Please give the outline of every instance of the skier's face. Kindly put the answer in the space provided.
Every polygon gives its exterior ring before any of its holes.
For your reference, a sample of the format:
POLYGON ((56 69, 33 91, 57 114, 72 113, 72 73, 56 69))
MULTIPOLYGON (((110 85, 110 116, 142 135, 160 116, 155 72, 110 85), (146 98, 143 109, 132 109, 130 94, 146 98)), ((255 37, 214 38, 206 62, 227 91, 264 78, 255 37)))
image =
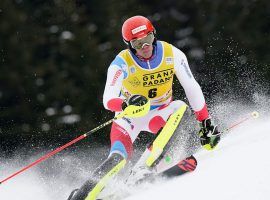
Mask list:
POLYGON ((148 57, 149 59, 152 55, 153 45, 154 39, 155 37, 153 32, 150 32, 145 36, 141 38, 132 40, 130 42, 132 48, 136 50, 138 56, 140 56, 147 59, 148 57))
POLYGON ((150 58, 152 55, 153 49, 153 45, 151 44, 144 44, 142 48, 140 49, 136 49, 136 51, 137 55, 142 57, 146 59, 150 58))

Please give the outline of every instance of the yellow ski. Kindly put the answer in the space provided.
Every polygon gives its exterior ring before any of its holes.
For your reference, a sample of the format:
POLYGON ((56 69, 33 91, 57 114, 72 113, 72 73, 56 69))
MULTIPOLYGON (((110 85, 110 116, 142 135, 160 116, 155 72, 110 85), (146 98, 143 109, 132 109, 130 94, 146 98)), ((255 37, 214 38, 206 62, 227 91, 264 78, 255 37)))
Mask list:
POLYGON ((172 136, 177 127, 181 120, 187 108, 187 106, 188 105, 184 104, 172 115, 170 117, 166 124, 159 135, 158 136, 153 143, 151 153, 146 161, 146 164, 149 168, 161 154, 162 153, 165 146, 168 142, 172 136))

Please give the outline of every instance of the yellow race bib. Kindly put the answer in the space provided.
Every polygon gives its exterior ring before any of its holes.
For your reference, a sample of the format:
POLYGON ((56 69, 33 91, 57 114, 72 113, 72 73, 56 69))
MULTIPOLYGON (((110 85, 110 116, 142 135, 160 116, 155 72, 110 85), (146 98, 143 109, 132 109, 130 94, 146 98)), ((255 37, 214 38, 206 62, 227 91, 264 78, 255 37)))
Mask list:
POLYGON ((123 95, 127 97, 135 94, 142 95, 148 98, 156 104, 161 104, 165 101, 172 96, 172 86, 174 74, 175 73, 174 66, 174 61, 173 57, 172 46, 165 42, 161 42, 163 50, 162 58, 160 63, 153 69, 145 69, 138 65, 136 61, 133 58, 129 50, 124 50, 118 55, 124 59, 127 65, 127 77, 123 80, 122 89, 121 91, 123 95))

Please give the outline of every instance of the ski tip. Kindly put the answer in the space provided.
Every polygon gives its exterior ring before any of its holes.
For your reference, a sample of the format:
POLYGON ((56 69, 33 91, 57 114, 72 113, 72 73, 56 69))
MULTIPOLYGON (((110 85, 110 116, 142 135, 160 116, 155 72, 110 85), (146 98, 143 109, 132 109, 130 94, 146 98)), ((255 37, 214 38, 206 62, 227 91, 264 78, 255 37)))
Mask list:
POLYGON ((197 166, 197 162, 196 158, 192 155, 182 160, 177 164, 174 166, 163 172, 161 173, 167 177, 174 177, 186 174, 187 173, 193 172, 196 168, 197 166))
POLYGON ((197 166, 197 162, 196 158, 192 155, 189 157, 188 157, 180 162, 178 163, 178 167, 187 172, 191 172, 195 170, 197 166))

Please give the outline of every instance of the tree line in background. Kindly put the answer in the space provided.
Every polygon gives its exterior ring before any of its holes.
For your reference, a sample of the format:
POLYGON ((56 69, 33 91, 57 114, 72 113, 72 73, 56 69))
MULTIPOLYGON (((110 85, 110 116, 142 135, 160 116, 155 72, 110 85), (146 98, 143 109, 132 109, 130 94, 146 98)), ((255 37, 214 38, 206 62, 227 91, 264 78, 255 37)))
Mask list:
MULTIPOLYGON (((121 26, 125 19, 134 15, 144 15, 152 21, 157 31, 158 38, 174 45, 186 53, 191 68, 196 78, 201 85, 209 101, 221 96, 226 99, 236 94, 245 101, 251 101, 253 93, 269 87, 270 78, 269 61, 270 39, 269 35, 270 19, 270 3, 266 0, 235 0, 229 1, 215 0, 169 0, 165 1, 151 0, 147 1, 139 0, 118 1, 114 0, 79 0, 75 1, 61 0, 1 0, 0 5, 0 139, 2 152, 12 152, 15 148, 28 142, 43 141, 45 146, 47 140, 60 141, 70 139, 98 125, 112 117, 112 113, 103 109, 102 98, 108 66, 120 50, 126 47, 121 38, 121 26)), ((103 129, 103 137, 98 134, 94 136, 97 141, 102 141, 109 135, 109 129, 103 129)), ((179 84, 175 83, 176 98, 183 98, 184 96, 179 84)))

